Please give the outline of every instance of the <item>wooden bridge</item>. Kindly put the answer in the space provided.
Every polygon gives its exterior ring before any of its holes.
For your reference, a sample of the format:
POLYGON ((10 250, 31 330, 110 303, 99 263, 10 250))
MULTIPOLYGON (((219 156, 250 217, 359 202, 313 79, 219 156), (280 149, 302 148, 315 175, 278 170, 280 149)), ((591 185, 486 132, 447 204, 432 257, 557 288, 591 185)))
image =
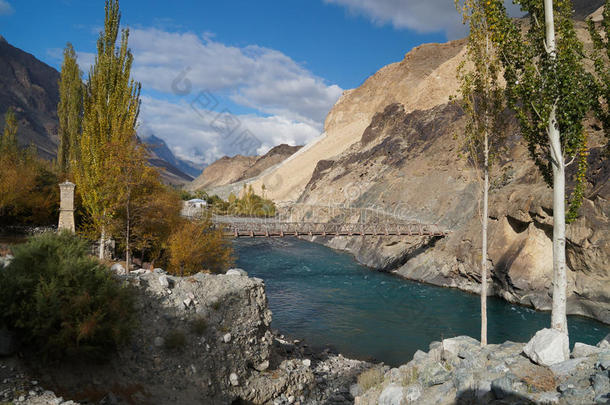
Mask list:
POLYGON ((224 217, 214 217, 213 222, 224 229, 227 236, 240 237, 274 237, 297 236, 320 236, 324 237, 345 236, 351 237, 356 236, 425 236, 444 237, 450 232, 442 229, 437 225, 431 225, 415 223, 375 223, 371 224, 361 223, 327 223, 305 222, 289 222, 262 220, 254 218, 239 218, 235 219, 224 217))
POLYGON ((352 237, 360 236, 391 237, 415 236, 424 237, 446 237, 451 231, 442 228, 436 224, 425 224, 412 221, 393 213, 367 208, 353 208, 301 205, 292 204, 288 209, 281 210, 279 214, 273 217, 266 217, 262 218, 219 215, 207 209, 183 210, 183 216, 192 218, 201 217, 207 217, 229 237, 265 237, 312 236, 333 237, 337 236, 352 237))

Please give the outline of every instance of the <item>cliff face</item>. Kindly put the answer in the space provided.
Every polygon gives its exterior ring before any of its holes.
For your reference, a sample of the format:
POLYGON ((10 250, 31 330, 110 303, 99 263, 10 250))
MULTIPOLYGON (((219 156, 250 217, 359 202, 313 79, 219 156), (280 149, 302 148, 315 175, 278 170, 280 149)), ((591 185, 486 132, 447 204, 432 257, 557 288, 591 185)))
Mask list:
POLYGON ((290 146, 286 144, 281 144, 271 149, 265 154, 261 156, 247 156, 237 155, 233 157, 225 156, 206 167, 201 175, 194 180, 188 187, 191 190, 198 190, 205 189, 213 193, 217 193, 226 198, 230 192, 224 192, 223 186, 234 185, 237 187, 228 187, 239 192, 244 181, 250 179, 254 178, 270 168, 281 163, 300 149, 302 146, 290 146))
MULTIPOLYGON (((466 160, 459 158, 461 145, 454 137, 463 131, 464 117, 458 106, 448 103, 448 96, 456 93, 455 67, 463 56, 464 42, 457 41, 442 45, 430 45, 413 50, 401 63, 388 66, 369 79, 363 86, 344 95, 330 113, 326 123, 327 136, 280 167, 275 174, 284 180, 279 190, 268 190, 279 199, 295 199, 300 208, 295 210, 297 219, 320 215, 312 206, 370 208, 421 223, 436 224, 453 232, 442 239, 407 238, 319 238, 320 242, 352 252, 362 263, 415 280, 477 292, 480 288, 481 225, 479 217, 480 177, 466 160), (307 156, 335 135, 351 142, 309 161, 307 156), (310 176, 299 173, 290 178, 288 169, 311 167, 310 176), (292 183, 286 187, 285 175, 292 183), (301 176, 308 177, 303 186, 301 176)), ((552 194, 533 165, 515 122, 510 119, 507 134, 510 152, 495 166, 491 181, 489 224, 489 260, 492 287, 490 293, 514 302, 540 309, 550 309, 552 274, 552 194)), ((610 323, 610 188, 608 184, 610 164, 603 156, 602 134, 598 124, 591 119, 586 126, 590 141, 588 187, 580 218, 568 227, 567 253, 569 270, 568 311, 573 314, 583 314, 610 323)), ((336 216, 328 209, 323 220, 360 220, 357 215, 348 218, 336 216)), ((580 36, 585 37, 582 23, 578 23, 580 36)))
POLYGON ((4 115, 10 106, 14 108, 19 125, 19 140, 22 145, 27 145, 34 143, 43 157, 50 158, 55 156, 58 140, 57 136, 58 128, 57 105, 59 101, 59 91, 58 87, 59 73, 53 68, 38 60, 33 56, 9 44, 4 38, 0 36, 0 128, 4 128, 4 115))

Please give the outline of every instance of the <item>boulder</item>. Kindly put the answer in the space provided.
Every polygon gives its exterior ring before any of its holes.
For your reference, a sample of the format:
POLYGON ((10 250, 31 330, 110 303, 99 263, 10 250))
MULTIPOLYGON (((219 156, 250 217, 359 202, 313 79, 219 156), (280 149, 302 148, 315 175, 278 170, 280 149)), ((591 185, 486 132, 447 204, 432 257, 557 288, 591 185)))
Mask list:
POLYGON ((241 276, 248 276, 248 274, 245 270, 237 268, 235 268, 227 270, 226 275, 241 276))
POLYGON ((496 399, 503 399, 515 394, 515 391, 513 387, 514 379, 512 375, 507 375, 496 379, 491 382, 491 389, 496 399))
POLYGON ((589 345, 583 343, 577 342, 574 346, 572 353, 572 357, 575 358, 586 357, 599 354, 603 350, 600 348, 595 346, 589 345))
POLYGON ((582 357, 568 360, 550 366, 551 371, 558 376, 566 376, 572 374, 577 368, 577 367, 584 359, 582 357))
POLYGON ((524 354, 534 362, 540 365, 547 366, 551 366, 569 359, 569 342, 568 335, 558 330, 549 328, 538 331, 534 336, 526 345, 523 350, 524 354))
POLYGON ((158 278, 158 279, 161 286, 165 288, 169 288, 170 287, 170 283, 168 277, 164 275, 163 275, 158 278))
POLYGON ((120 263, 116 263, 111 266, 110 270, 115 273, 119 275, 123 275, 127 274, 127 272, 123 265, 120 263))
POLYGON ((444 352, 448 352, 455 355, 463 358, 466 357, 466 353, 470 351, 471 349, 480 347, 480 342, 473 338, 469 336, 459 336, 452 338, 448 339, 444 339, 441 343, 441 347, 444 352))
POLYGON ((422 393, 422 388, 419 384, 415 384, 407 387, 406 390, 405 399, 406 397, 407 402, 415 402, 421 397, 422 393))
POLYGON ((229 377, 230 384, 233 386, 237 386, 239 385, 239 381, 238 377, 236 373, 231 373, 229 377))
POLYGON ((378 400, 378 405, 401 405, 403 402, 403 398, 405 394, 405 390, 402 386, 395 384, 389 384, 382 392, 378 400))

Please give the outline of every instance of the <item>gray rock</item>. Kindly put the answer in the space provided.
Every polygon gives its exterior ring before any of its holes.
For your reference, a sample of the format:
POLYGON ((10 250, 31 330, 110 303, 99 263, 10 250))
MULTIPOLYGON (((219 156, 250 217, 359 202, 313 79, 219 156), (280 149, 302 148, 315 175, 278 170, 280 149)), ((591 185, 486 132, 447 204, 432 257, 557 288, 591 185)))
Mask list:
POLYGON ((417 384, 407 386, 405 394, 405 399, 409 402, 414 402, 418 400, 421 397, 422 393, 422 387, 417 384))
POLYGON ((603 352, 598 356, 598 360, 596 363, 596 367, 600 368, 604 370, 609 370, 610 368, 610 351, 605 351, 607 352, 603 352))
POLYGON ((304 359, 303 358, 302 363, 305 367, 310 367, 311 365, 311 360, 309 359, 304 359))
POLYGON ((153 273, 160 274, 166 274, 166 271, 161 268, 154 268, 153 271, 153 273))
POLYGON ((161 275, 158 279, 161 286, 165 288, 169 288, 170 287, 170 283, 168 277, 165 275, 161 275))
POLYGON ((226 333, 223 337, 224 344, 225 343, 229 343, 231 341, 232 337, 231 333, 226 333))
POLYGON ((378 405, 401 405, 403 398, 405 395, 405 389, 399 385, 395 384, 389 384, 382 392, 378 400, 378 405))
POLYGON ((17 344, 16 335, 12 332, 5 328, 0 328, 0 356, 9 356, 15 353, 17 348, 17 344))
POLYGON ((255 366, 255 368, 256 370, 261 372, 266 371, 269 367, 270 364, 268 360, 266 360, 255 366))
POLYGON ((238 377, 236 373, 231 373, 229 377, 230 384, 233 386, 237 386, 239 385, 239 381, 238 377))
POLYGON ((463 358, 474 348, 480 348, 480 342, 473 338, 469 336, 459 336, 452 338, 448 339, 444 339, 441 343, 442 350, 463 358))
POLYGON ((363 393, 362 390, 362 389, 359 384, 352 384, 349 389, 350 395, 355 398, 359 396, 363 393))
POLYGON ((163 337, 160 337, 158 336, 154 338, 154 346, 157 347, 162 347, 164 345, 165 341, 163 337))
POLYGON ((245 276, 246 276, 247 278, 248 274, 245 270, 237 268, 235 268, 227 270, 226 275, 245 276))
POLYGON ((413 360, 418 361, 423 360, 427 358, 427 354, 424 352, 420 350, 417 350, 413 356, 413 360))
POLYGON ((555 404, 559 403, 560 394, 556 392, 544 392, 540 394, 539 394, 537 398, 536 403, 543 405, 549 404, 555 404))
POLYGON ((610 349, 610 334, 607 334, 597 345, 597 347, 604 349, 610 349))
POLYGON ((491 390, 497 399, 502 399, 506 398, 515 393, 513 386, 514 380, 511 375, 507 375, 496 379, 491 382, 491 390))
POLYGON ((585 343, 576 342, 572 351, 572 358, 586 357, 599 354, 603 350, 600 348, 595 346, 584 344, 585 343))
POLYGON ((119 275, 126 275, 127 273, 127 272, 123 265, 119 263, 114 263, 110 268, 111 271, 119 275))
POLYGON ((610 378, 608 372, 599 372, 591 377, 591 383, 596 395, 605 394, 610 394, 610 378))
POLYGON ((444 367, 438 362, 435 362, 420 370, 420 380, 424 386, 431 386, 438 385, 442 384, 451 378, 451 373, 444 367))
POLYGON ((569 358, 569 342, 568 335, 561 332, 555 329, 542 329, 536 333, 534 337, 524 347, 523 352, 534 362, 540 365, 547 366, 563 362, 569 358))
POLYGON ((551 371, 558 376, 566 376, 572 374, 576 370, 578 365, 585 360, 582 358, 575 358, 558 363, 550 366, 551 371))

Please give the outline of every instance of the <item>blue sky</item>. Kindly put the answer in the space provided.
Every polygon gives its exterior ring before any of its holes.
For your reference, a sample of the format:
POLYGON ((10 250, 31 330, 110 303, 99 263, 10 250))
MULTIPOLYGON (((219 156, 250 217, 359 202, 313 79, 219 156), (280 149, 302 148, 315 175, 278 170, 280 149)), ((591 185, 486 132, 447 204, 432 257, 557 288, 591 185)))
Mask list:
MULTIPOLYGON (((180 157, 209 162, 225 154, 260 153, 279 143, 303 144, 322 133, 324 117, 344 90, 358 86, 368 77, 387 64, 400 61, 412 47, 428 42, 441 42, 461 36, 463 29, 451 0, 328 0, 199 1, 121 0, 122 24, 131 30, 130 45, 136 58, 132 76, 143 83, 143 102, 140 130, 143 134, 153 133, 163 138, 180 157), (255 139, 246 149, 235 139, 241 139, 237 132, 255 139), (240 128, 232 133, 231 126, 240 128)), ((83 71, 93 60, 96 39, 103 22, 104 0, 0 0, 0 32, 9 42, 59 69, 62 49, 69 40, 75 45, 83 71)))

